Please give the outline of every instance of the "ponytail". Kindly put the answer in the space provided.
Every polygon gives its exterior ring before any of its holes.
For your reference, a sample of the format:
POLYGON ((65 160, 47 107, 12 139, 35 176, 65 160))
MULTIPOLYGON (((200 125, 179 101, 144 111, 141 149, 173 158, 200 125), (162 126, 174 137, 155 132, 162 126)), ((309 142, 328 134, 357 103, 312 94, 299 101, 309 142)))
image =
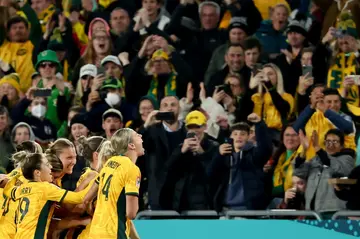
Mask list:
POLYGON ((21 167, 24 162, 26 158, 29 153, 29 152, 24 151, 20 151, 14 154, 13 155, 11 159, 14 163, 14 167, 16 168, 21 167))
POLYGON ((98 170, 102 170, 101 169, 108 159, 114 156, 116 156, 116 153, 111 144, 111 141, 107 140, 106 141, 102 143, 100 153, 99 151, 98 158, 98 170))

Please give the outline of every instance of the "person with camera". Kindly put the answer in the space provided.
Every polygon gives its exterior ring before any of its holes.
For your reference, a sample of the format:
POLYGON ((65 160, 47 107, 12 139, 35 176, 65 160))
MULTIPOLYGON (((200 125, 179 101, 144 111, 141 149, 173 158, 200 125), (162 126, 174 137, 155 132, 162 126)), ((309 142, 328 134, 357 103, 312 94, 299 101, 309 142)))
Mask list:
POLYGON ((304 210, 305 208, 305 197, 306 181, 306 177, 305 179, 306 174, 303 172, 299 171, 295 173, 294 173, 292 177, 293 187, 289 189, 285 192, 284 200, 279 204, 278 208, 281 209, 289 209, 304 210))
POLYGON ((213 185, 214 206, 217 211, 230 210, 259 210, 264 209, 267 205, 265 191, 263 167, 270 157, 272 152, 272 143, 268 133, 268 129, 266 125, 257 114, 253 113, 248 116, 248 121, 252 122, 255 126, 255 133, 262 136, 257 138, 257 147, 249 142, 249 137, 250 127, 245 123, 234 124, 230 129, 231 133, 230 138, 226 139, 224 144, 220 145, 219 151, 214 157, 208 169, 208 174, 211 180, 210 184, 213 185))
POLYGON ((139 133, 143 135, 144 147, 146 151, 147 158, 146 159, 146 170, 142 172, 142 178, 147 178, 149 207, 153 210, 160 210, 159 199, 160 191, 163 186, 166 178, 165 165, 168 161, 172 153, 183 141, 186 136, 186 130, 183 121, 178 120, 180 110, 179 101, 176 96, 166 96, 160 101, 160 110, 153 110, 148 116, 144 126, 139 129, 139 133))
POLYGON ((206 167, 210 164, 212 156, 218 151, 218 144, 214 141, 210 140, 205 133, 207 120, 206 116, 201 112, 196 110, 189 113, 186 117, 185 122, 187 133, 187 135, 182 144, 179 145, 173 152, 166 164, 167 177, 164 186, 160 195, 160 203, 164 209, 180 211, 191 210, 207 210, 212 208, 212 202, 210 193, 206 167))

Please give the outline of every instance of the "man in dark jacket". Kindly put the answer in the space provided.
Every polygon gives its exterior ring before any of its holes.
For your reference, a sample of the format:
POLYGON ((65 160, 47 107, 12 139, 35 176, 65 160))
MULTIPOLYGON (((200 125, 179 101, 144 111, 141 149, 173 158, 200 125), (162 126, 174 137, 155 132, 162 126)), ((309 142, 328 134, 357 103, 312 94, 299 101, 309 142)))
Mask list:
POLYGON ((159 111, 155 110, 150 113, 144 125, 144 128, 138 131, 143 135, 144 146, 146 153, 146 161, 147 165, 146 170, 147 175, 142 177, 147 177, 148 189, 148 199, 151 210, 157 210, 161 209, 159 202, 159 197, 160 191, 163 186, 166 177, 165 166, 175 148, 183 141, 186 135, 186 131, 182 121, 178 121, 179 111, 180 110, 179 101, 175 96, 167 96, 162 99, 160 104, 160 112, 169 112, 173 112, 175 117, 171 119, 164 120, 157 124, 156 117, 159 111))
POLYGON ((192 111, 187 116, 185 121, 187 132, 187 136, 183 143, 176 148, 168 161, 166 169, 167 173, 166 181, 160 196, 160 201, 161 205, 164 209, 181 211, 188 210, 207 210, 212 208, 212 201, 210 195, 208 180, 206 170, 213 156, 218 150, 217 143, 208 139, 204 132, 206 128, 206 124, 207 120, 205 115, 199 111, 192 111))
POLYGON ((268 134, 268 130, 265 124, 257 114, 253 113, 248 116, 248 120, 255 124, 255 134, 262 136, 257 138, 257 146, 248 143, 250 127, 244 123, 234 124, 231 129, 231 137, 233 140, 233 145, 227 143, 220 145, 219 152, 212 162, 208 172, 209 176, 212 180, 211 184, 218 182, 218 187, 214 192, 214 206, 217 211, 230 209, 239 210, 258 210, 265 209, 267 203, 265 199, 265 195, 263 166, 270 157, 272 152, 272 146, 271 139, 268 134))

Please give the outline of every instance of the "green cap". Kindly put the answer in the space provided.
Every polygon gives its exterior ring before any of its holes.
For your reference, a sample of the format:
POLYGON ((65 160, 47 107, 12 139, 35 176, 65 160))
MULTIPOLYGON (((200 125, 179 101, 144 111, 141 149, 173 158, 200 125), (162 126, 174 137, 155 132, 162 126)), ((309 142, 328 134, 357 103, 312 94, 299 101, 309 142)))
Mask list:
POLYGON ((104 79, 103 85, 102 83, 101 89, 110 89, 108 88, 117 89, 121 89, 123 87, 121 81, 114 77, 108 77, 105 81, 104 79))
POLYGON ((37 62, 35 66, 36 71, 37 70, 39 66, 40 63, 45 62, 50 62, 54 63, 58 65, 58 69, 62 68, 61 67, 60 63, 57 57, 56 52, 55 52, 51 50, 46 50, 42 52, 37 56, 37 62))

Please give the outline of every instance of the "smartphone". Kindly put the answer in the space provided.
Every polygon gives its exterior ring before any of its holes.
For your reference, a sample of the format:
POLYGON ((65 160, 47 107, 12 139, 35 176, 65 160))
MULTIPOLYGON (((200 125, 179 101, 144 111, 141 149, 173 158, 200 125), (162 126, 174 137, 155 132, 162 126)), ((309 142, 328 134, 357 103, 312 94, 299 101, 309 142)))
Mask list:
POLYGON ((166 121, 169 120, 175 120, 175 116, 174 112, 158 112, 155 116, 156 120, 166 121))
POLYGON ((346 31, 341 29, 337 29, 333 32, 333 36, 337 38, 341 38, 344 37, 344 36, 346 32, 346 31))
POLYGON ((263 68, 263 65, 259 63, 256 63, 253 68, 252 71, 254 76, 260 72, 263 68))
POLYGON ((218 86, 218 92, 222 91, 223 90, 227 95, 232 96, 232 92, 231 89, 230 84, 225 84, 218 86))
POLYGON ((34 94, 33 92, 34 97, 49 97, 51 94, 51 89, 38 89, 34 90, 34 94))
POLYGON ((224 141, 224 143, 230 144, 232 147, 232 151, 234 151, 234 148, 233 144, 234 142, 232 138, 225 138, 224 141))
POLYGON ((352 78, 354 80, 354 84, 356 85, 360 85, 360 75, 349 75, 345 77, 348 78, 352 78))
POLYGON ((102 67, 98 67, 97 70, 97 75, 105 75, 106 71, 105 68, 101 66, 102 67))
POLYGON ((313 73, 313 67, 309 65, 303 65, 302 68, 302 74, 304 77, 307 73, 308 74, 308 78, 312 77, 313 76, 312 71, 313 73))
POLYGON ((195 138, 196 134, 193 132, 188 132, 186 136, 187 140, 189 138, 195 138))

